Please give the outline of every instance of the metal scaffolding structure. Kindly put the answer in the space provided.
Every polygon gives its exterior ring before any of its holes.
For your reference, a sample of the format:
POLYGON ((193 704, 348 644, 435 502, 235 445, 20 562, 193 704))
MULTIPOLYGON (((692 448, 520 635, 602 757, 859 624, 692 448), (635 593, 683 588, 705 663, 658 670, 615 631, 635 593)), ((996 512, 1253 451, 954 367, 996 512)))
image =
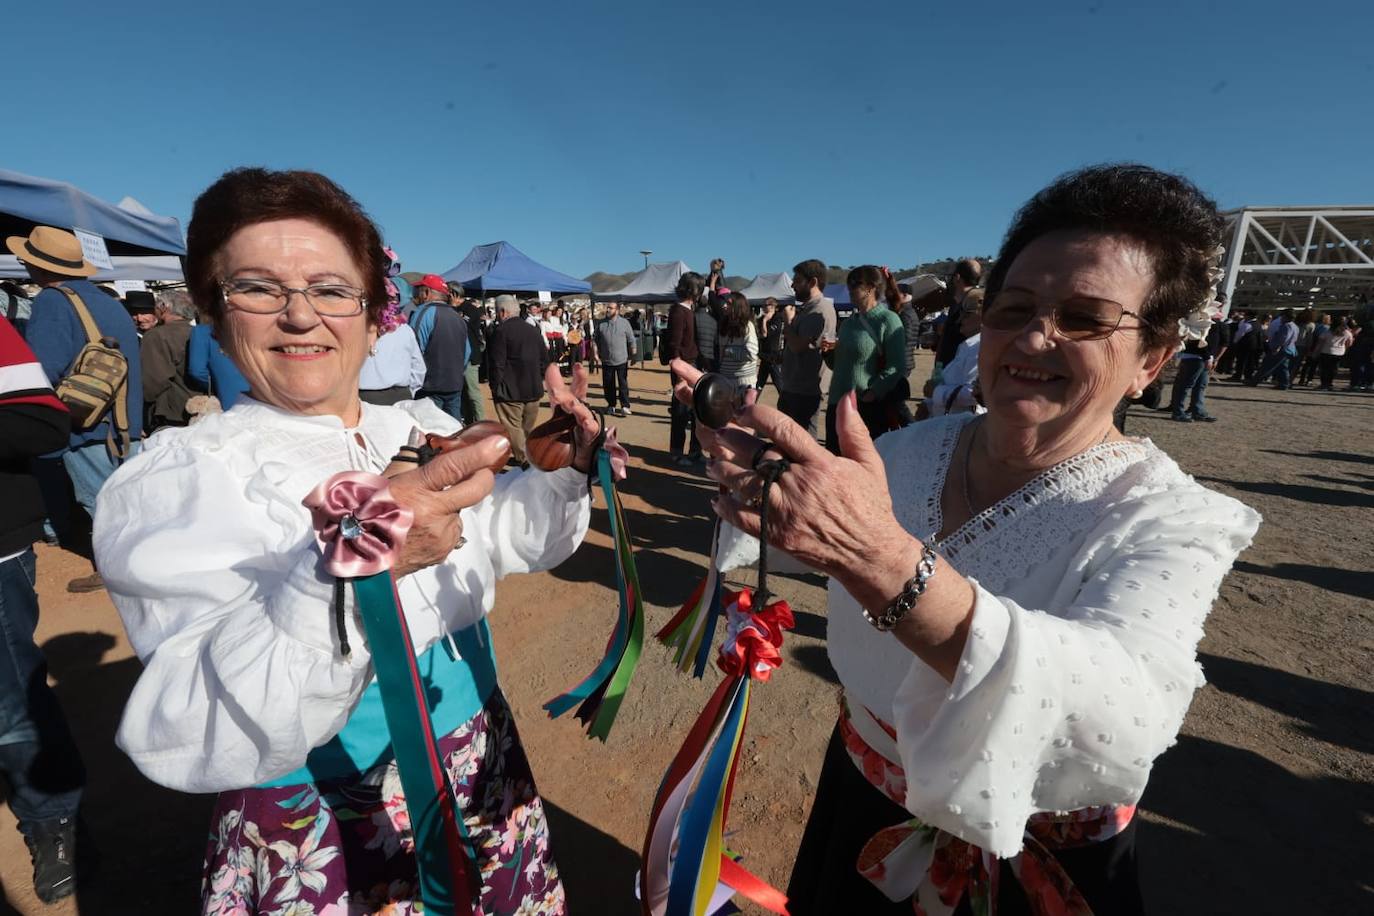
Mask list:
POLYGON ((1345 206, 1337 207, 1246 207, 1225 213, 1230 231, 1224 288, 1231 308, 1270 310, 1311 307, 1326 310, 1352 310, 1374 300, 1374 206, 1345 206))

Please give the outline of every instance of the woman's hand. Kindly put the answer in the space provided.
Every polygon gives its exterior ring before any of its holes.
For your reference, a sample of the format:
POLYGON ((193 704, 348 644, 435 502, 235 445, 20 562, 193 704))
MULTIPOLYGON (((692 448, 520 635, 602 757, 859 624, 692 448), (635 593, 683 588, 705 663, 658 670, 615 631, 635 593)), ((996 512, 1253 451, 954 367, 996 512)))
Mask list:
POLYGON ((509 449, 509 441, 503 436, 492 436, 471 446, 440 455, 425 465, 393 475, 396 463, 387 469, 392 496, 414 513, 414 520, 392 573, 399 578, 423 568, 441 563, 461 544, 463 527, 458 513, 464 508, 477 504, 493 490, 494 476, 488 466, 509 449))
POLYGON ((589 473, 594 455, 593 446, 602 429, 601 421, 585 403, 589 385, 589 377, 584 365, 574 364, 570 388, 564 381, 558 366, 552 364, 546 369, 545 384, 551 406, 573 417, 574 423, 573 433, 574 445, 572 466, 583 473, 589 473))

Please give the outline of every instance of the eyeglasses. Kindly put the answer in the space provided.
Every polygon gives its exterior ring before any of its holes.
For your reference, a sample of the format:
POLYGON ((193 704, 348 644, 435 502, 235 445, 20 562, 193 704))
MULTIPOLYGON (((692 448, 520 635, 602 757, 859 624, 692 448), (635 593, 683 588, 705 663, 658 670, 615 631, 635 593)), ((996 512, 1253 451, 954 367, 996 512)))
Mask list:
MULTIPOLYGON (((1075 341, 1097 340, 1107 338, 1120 328, 1123 316, 1130 316, 1140 321, 1141 315, 1125 309, 1117 303, 1104 300, 1075 300, 1054 305, 1049 320, 1062 338, 1075 341)), ((982 326, 986 329, 1009 332, 1023 330, 1037 315, 1039 310, 1033 301, 1016 294, 1000 294, 987 301, 982 312, 982 326)), ((1126 328, 1140 327, 1132 324, 1126 328)))
POLYGON ((272 280, 252 278, 221 280, 221 289, 226 305, 247 312, 257 314, 275 314, 287 309, 291 293, 301 293, 319 316, 327 317, 353 317, 363 312, 368 302, 362 291, 345 284, 316 284, 301 288, 290 287, 272 280))

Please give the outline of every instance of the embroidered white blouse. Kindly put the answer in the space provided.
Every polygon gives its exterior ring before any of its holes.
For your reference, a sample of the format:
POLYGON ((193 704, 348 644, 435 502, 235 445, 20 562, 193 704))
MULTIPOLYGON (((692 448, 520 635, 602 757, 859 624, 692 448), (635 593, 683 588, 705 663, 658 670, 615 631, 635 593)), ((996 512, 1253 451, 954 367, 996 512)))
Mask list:
MULTIPOLYGON (((1261 517, 1242 503, 1200 486, 1147 439, 1097 445, 1031 482, 933 545, 952 566, 975 583, 976 601, 970 632, 954 682, 946 681, 892 637, 870 627, 853 598, 832 579, 829 586, 828 654, 848 697, 896 728, 898 754, 908 782, 907 808, 923 820, 1006 858, 1020 851, 1025 823, 1032 813, 1138 802, 1155 758, 1173 744, 1195 690, 1204 683, 1195 650, 1222 579, 1256 532, 1261 517)), ((878 439, 898 522, 911 534, 927 541, 942 528, 940 496, 960 430, 974 415, 959 414, 918 423, 878 439)), ((734 546, 725 564, 740 565, 748 552, 734 546)))
MULTIPOLYGON (((373 677, 368 648, 354 615, 348 620, 351 659, 340 656, 331 610, 332 580, 316 569, 321 557, 302 498, 317 484, 340 470, 381 471, 414 429, 450 434, 458 424, 423 400, 382 408, 364 403, 359 427, 347 430, 338 418, 293 415, 244 397, 227 413, 207 417, 190 428, 161 431, 109 479, 101 492, 93 533, 98 566, 144 668, 122 717, 116 741, 150 780, 187 792, 209 792, 251 786, 302 767, 308 752, 336 735, 373 677)), ((478 621, 492 607, 495 581, 508 574, 551 568, 571 555, 586 533, 591 508, 585 474, 567 469, 552 474, 535 471, 501 473, 491 496, 461 513, 467 543, 443 563, 403 577, 397 587, 417 652, 478 621)))

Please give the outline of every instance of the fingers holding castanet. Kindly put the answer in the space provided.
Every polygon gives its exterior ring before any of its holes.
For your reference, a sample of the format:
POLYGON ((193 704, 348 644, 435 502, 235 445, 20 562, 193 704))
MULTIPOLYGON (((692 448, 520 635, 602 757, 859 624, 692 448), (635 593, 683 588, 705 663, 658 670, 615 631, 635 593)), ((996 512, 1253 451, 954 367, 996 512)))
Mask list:
POLYGON ((580 401, 585 400, 589 389, 589 375, 584 365, 580 363, 575 363, 573 367, 572 376, 572 393, 573 397, 580 401))
MULTIPOLYGON (((488 469, 486 473, 490 477, 490 466, 503 464, 510 454, 510 443, 506 436, 492 434, 469 446, 453 450, 439 455, 413 472, 416 485, 433 493, 438 493, 462 483, 475 475, 479 470, 488 469)), ((402 475, 396 482, 409 481, 410 475, 402 475)))

